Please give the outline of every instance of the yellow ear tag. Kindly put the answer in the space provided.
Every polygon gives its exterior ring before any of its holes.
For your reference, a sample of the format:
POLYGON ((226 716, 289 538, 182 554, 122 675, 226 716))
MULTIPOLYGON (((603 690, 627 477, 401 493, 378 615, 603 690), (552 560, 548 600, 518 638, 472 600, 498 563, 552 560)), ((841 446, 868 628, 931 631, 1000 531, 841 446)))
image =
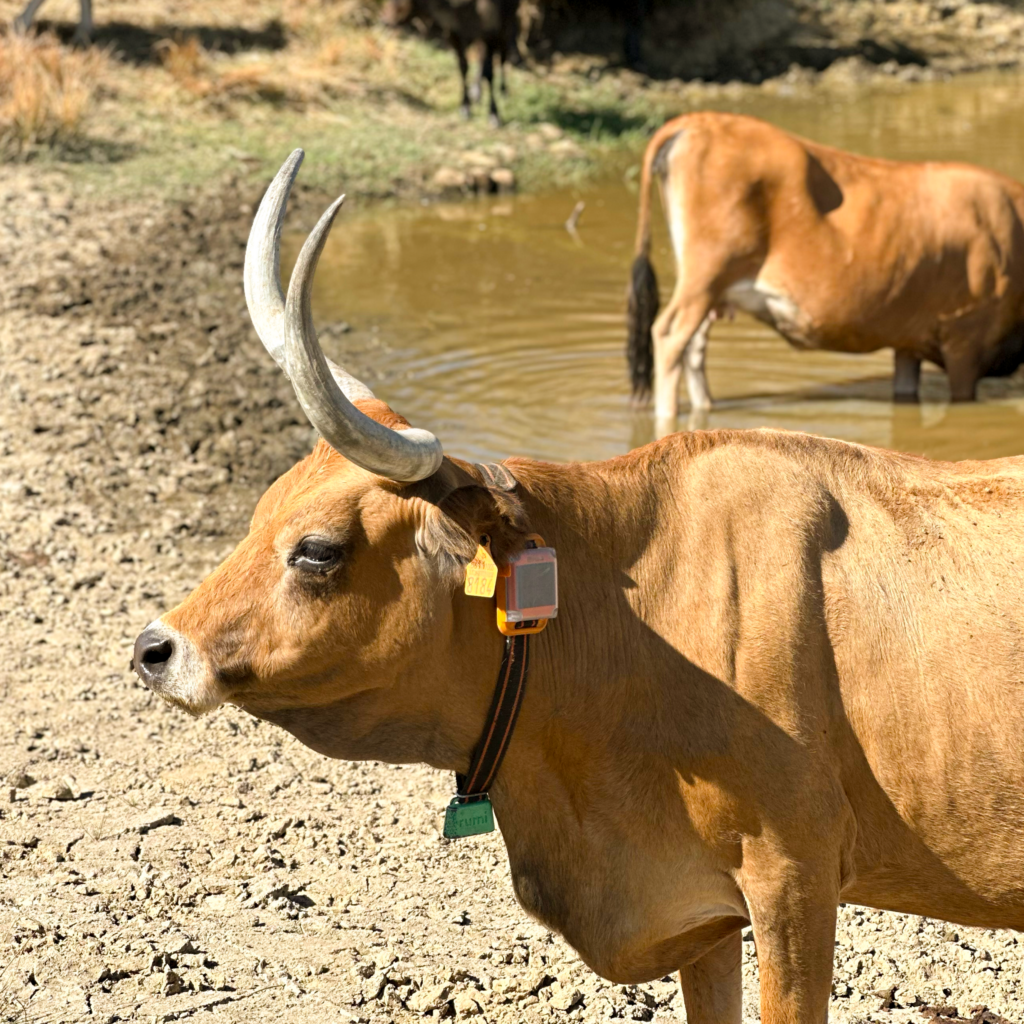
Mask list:
POLYGON ((488 537, 484 536, 475 556, 471 562, 466 566, 466 571, 464 593, 469 596, 488 598, 494 597, 498 569, 491 555, 488 537))

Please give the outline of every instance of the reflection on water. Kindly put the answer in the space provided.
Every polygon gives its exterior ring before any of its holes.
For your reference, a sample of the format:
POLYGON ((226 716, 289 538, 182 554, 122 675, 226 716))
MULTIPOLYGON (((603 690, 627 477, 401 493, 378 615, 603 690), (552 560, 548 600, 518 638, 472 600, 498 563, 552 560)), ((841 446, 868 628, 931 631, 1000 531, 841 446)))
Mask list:
MULTIPOLYGON (((458 204, 343 212, 321 262, 314 301, 318 323, 346 320, 355 330, 341 337, 325 331, 326 351, 342 360, 346 350, 367 350, 381 375, 370 386, 412 421, 437 433, 450 453, 478 460, 520 453, 555 460, 606 458, 653 439, 651 416, 630 410, 624 355, 623 306, 637 208, 630 175, 617 173, 612 180, 586 191, 458 204), (575 241, 562 226, 580 197, 587 202, 575 241)), ((741 317, 715 326, 708 352, 709 381, 716 401, 708 427, 785 427, 946 458, 987 458, 1024 451, 1024 383, 989 380, 982 383, 979 404, 949 407, 944 374, 925 371, 922 406, 895 406, 891 401, 891 351, 866 356, 798 352, 755 321, 741 317)), ((792 131, 855 151, 898 158, 966 159, 1024 179, 1024 120, 1019 116, 1024 77, 989 76, 858 94, 856 100, 830 95, 803 98, 759 95, 714 105, 765 117, 792 131)), ((657 259, 664 299, 674 279, 662 223, 656 218, 657 259)))

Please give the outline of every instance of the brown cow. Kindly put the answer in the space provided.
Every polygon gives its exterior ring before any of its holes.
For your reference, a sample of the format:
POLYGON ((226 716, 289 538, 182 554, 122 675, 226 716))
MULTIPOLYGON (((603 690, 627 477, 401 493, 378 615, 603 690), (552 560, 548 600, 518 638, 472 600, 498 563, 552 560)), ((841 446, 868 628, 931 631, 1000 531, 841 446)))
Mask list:
POLYGON ((465 773, 485 721, 503 648, 491 602, 463 594, 463 568, 485 533, 502 564, 536 531, 559 551, 559 618, 534 640, 533 669, 514 735, 491 795, 506 844, 515 893, 527 912, 563 934, 592 968, 617 982, 641 982, 680 968, 689 1024, 740 1024, 742 927, 752 924, 758 956, 763 1024, 819 1024, 827 1018, 838 902, 848 901, 986 927, 1024 928, 1024 608, 1018 560, 1024 558, 1024 458, 951 465, 800 434, 766 431, 677 434, 609 462, 556 465, 516 457, 505 462, 517 482, 514 494, 492 488, 479 468, 451 457, 322 355, 309 312, 314 269, 338 204, 330 209, 302 248, 285 300, 277 280, 277 243, 299 152, 283 168, 257 214, 246 257, 246 294, 257 331, 287 373, 323 441, 263 496, 240 546, 182 604, 145 629, 135 645, 135 666, 148 687, 195 715, 229 702, 283 727, 325 756, 429 765, 465 773))
POLYGON ((756 118, 706 111, 676 118, 660 128, 648 145, 643 163, 638 231, 630 294, 628 354, 635 397, 646 398, 654 377, 655 409, 662 430, 676 421, 680 373, 684 372, 692 410, 707 410, 711 403, 704 367, 709 330, 718 312, 733 305, 771 326, 796 347, 863 353, 893 346, 896 399, 916 400, 922 358, 946 368, 953 401, 972 400, 979 377, 1012 373, 1024 357, 1024 186, 995 172, 963 164, 896 162, 851 154, 793 136, 756 118), (650 182, 657 174, 676 260, 677 283, 671 301, 657 318, 657 285, 650 262, 650 182))

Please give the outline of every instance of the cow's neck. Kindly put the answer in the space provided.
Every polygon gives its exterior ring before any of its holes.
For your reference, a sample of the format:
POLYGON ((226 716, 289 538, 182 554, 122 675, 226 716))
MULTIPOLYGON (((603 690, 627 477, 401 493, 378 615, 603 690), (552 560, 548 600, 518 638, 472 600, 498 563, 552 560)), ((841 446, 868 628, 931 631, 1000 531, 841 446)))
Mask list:
MULTIPOLYGON (((652 515, 652 491, 668 484, 663 468, 632 457, 601 464, 551 467, 526 461, 511 463, 533 528, 557 549, 559 561, 559 616, 532 644, 531 671, 515 735, 490 793, 508 850, 516 893, 527 910, 564 934, 585 955, 586 937, 605 933, 599 925, 616 902, 633 900, 630 921, 650 893, 624 892, 629 879, 648 877, 623 863, 613 883, 599 891, 589 882, 594 864, 615 871, 637 817, 654 823, 665 843, 684 832, 676 771, 686 758, 686 733, 715 732, 696 701, 680 690, 678 656, 650 627, 659 595, 650 589, 664 572, 645 569, 656 549, 672 546, 675 516, 652 515)), ((425 762, 438 768, 465 772, 486 720, 503 648, 491 602, 455 595, 453 617, 432 647, 412 656, 393 687, 373 688, 330 707, 268 715, 309 745, 330 756, 404 763, 425 762)))
POLYGON ((533 642, 531 675, 515 738, 491 794, 508 849, 517 895, 528 910, 563 932, 574 909, 558 901, 586 898, 566 881, 597 851, 586 849, 594 818, 614 829, 629 823, 612 821, 627 807, 650 806, 656 777, 636 770, 643 758, 665 754, 678 743, 671 724, 679 719, 664 706, 667 688, 660 685, 672 662, 659 660, 659 644, 652 643, 641 613, 648 596, 640 567, 653 530, 663 527, 642 505, 650 500, 651 478, 633 459, 625 459, 614 472, 615 463, 604 463, 600 475, 587 466, 549 468, 536 464, 513 464, 533 525, 559 553, 559 618, 533 642), (645 793, 630 791, 642 783, 645 793))
MULTIPOLYGON (((629 458, 597 465, 551 466, 519 459, 511 463, 533 528, 557 549, 559 564, 559 617, 532 642, 531 671, 515 734, 492 794, 513 858, 527 859, 535 827, 558 828, 558 822, 580 812, 572 787, 592 784, 598 771, 605 778, 630 779, 629 761, 639 747, 648 752, 673 741, 661 733, 675 716, 663 712, 659 665, 640 612, 646 599, 636 568, 650 544, 650 487, 648 471, 629 458), (517 836, 525 846, 517 852, 517 836)), ((424 762, 438 768, 465 772, 485 725, 504 643, 495 626, 493 603, 457 595, 453 621, 430 651, 418 652, 400 669, 396 685, 370 689, 326 708, 299 709, 267 715, 314 749, 335 757, 405 763, 424 762)), ((620 788, 606 795, 622 801, 630 796, 620 788)))

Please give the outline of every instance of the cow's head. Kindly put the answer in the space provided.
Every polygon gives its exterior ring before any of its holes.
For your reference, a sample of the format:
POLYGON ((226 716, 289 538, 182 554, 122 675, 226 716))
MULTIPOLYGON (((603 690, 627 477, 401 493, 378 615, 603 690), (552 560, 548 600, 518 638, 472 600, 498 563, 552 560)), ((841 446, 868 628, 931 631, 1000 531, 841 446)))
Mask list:
POLYGON ((445 706, 443 687, 457 684, 458 664, 473 658, 466 650, 454 662, 449 651, 462 633, 495 636, 490 605, 456 593, 481 535, 488 535, 499 563, 521 548, 529 528, 517 498, 485 486, 471 467, 445 458, 435 435, 411 427, 359 381, 326 359, 319 345, 311 318, 311 290, 316 264, 341 200, 330 206, 303 246, 285 298, 278 277, 281 227, 288 195, 303 154, 297 150, 275 178, 257 213, 246 251, 245 288, 249 311, 261 340, 291 381, 300 404, 322 437, 312 453, 272 485, 258 504, 248 534, 229 557, 182 604, 150 625, 136 640, 133 665, 146 685, 170 702, 196 715, 229 702, 288 725, 288 715, 301 712, 307 719, 292 731, 312 729, 318 710, 345 705, 346 736, 312 742, 337 755, 382 757, 382 751, 359 745, 379 725, 383 709, 401 709, 429 730, 429 711, 445 706), (466 618, 483 617, 474 627, 466 618))

